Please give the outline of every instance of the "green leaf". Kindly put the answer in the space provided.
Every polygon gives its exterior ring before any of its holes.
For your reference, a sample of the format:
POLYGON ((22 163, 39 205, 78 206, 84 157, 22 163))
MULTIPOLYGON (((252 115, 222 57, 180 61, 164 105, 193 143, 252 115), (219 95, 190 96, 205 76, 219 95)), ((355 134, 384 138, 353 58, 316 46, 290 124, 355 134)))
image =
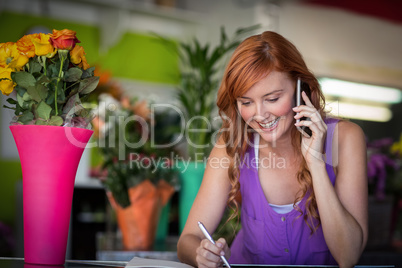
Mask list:
POLYGON ((46 87, 43 85, 39 83, 38 83, 34 86, 28 86, 27 88, 27 92, 31 97, 31 98, 37 102, 39 102, 47 97, 48 92, 46 87))
POLYGON ((14 111, 15 116, 19 116, 21 114, 22 110, 21 106, 17 103, 16 107, 15 112, 14 111))
POLYGON ((39 118, 41 118, 47 120, 50 118, 50 114, 52 110, 52 108, 43 101, 41 101, 38 106, 36 110, 39 118))
POLYGON ((14 110, 16 110, 16 108, 15 107, 11 107, 4 105, 3 104, 3 108, 14 110))
POLYGON ((226 34, 225 29, 222 25, 221 27, 221 46, 223 46, 227 39, 227 35, 226 34))
POLYGON ((29 62, 30 69, 29 70, 31 74, 35 73, 39 73, 41 71, 42 67, 40 63, 34 60, 33 60, 29 62))
POLYGON ((80 79, 83 73, 83 72, 80 68, 74 67, 75 68, 71 68, 65 73, 64 80, 67 82, 74 82, 80 79))
POLYGON ((66 99, 65 92, 63 86, 61 86, 61 88, 60 86, 58 90, 57 99, 58 103, 64 103, 66 99))
POLYGON ((73 95, 77 94, 79 90, 79 83, 78 83, 73 86, 67 88, 66 91, 67 92, 69 92, 68 95, 64 96, 67 98, 65 99, 70 99, 73 95))
POLYGON ((27 111, 21 115, 18 119, 18 122, 21 122, 22 124, 26 124, 31 122, 33 120, 34 116, 32 112, 28 111, 27 111))
POLYGON ((28 101, 29 102, 31 100, 29 95, 30 94, 26 93, 25 92, 24 97, 23 97, 18 94, 17 95, 17 101, 20 107, 24 109, 28 109, 29 107, 28 101))
POLYGON ((31 74, 27 72, 14 72, 16 73, 12 73, 13 77, 13 80, 20 86, 27 89, 27 88, 31 86, 35 86, 36 81, 35 77, 31 74))
POLYGON ((76 94, 69 98, 65 105, 63 109, 63 114, 68 114, 70 115, 75 113, 75 111, 71 111, 77 104, 81 104, 81 102, 78 94, 76 94))
POLYGON ((36 83, 39 83, 43 85, 47 88, 49 83, 50 83, 50 79, 46 76, 45 75, 41 75, 39 79, 38 78, 36 83))
POLYGON ((37 121, 36 119, 35 125, 49 125, 49 123, 47 121, 38 119, 37 121))
POLYGON ((79 91, 80 95, 84 95, 88 94, 94 90, 95 90, 97 86, 99 81, 99 77, 95 76, 93 77, 87 78, 81 81, 79 87, 79 91))
POLYGON ((81 78, 83 79, 88 78, 94 76, 94 72, 95 68, 94 66, 92 67, 91 67, 83 71, 81 78))
POLYGON ((42 100, 46 99, 49 93, 49 85, 50 81, 48 77, 44 75, 39 78, 39 79, 36 83, 36 89, 38 92, 42 100))
POLYGON ((32 100, 31 96, 27 91, 23 96, 22 98, 24 102, 25 101, 26 102, 32 100))
POLYGON ((15 99, 11 98, 8 98, 6 101, 9 103, 14 105, 18 103, 15 99))
POLYGON ((52 116, 49 121, 49 125, 56 126, 61 126, 63 124, 63 120, 62 117, 58 116, 52 116))
POLYGON ((22 97, 26 92, 26 89, 21 87, 17 85, 14 89, 17 93, 19 95, 22 97))

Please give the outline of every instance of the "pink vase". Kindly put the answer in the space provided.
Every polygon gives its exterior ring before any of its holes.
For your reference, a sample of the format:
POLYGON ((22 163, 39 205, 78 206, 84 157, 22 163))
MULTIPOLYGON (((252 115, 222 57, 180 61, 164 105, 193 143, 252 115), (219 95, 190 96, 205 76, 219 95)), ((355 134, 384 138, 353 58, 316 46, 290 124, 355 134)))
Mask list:
POLYGON ((23 181, 23 208, 24 230, 24 259, 26 263, 52 265, 64 265, 65 259, 75 178, 78 165, 84 149, 92 134, 92 130, 77 128, 50 126, 22 125, 9 126, 16 142, 21 162, 23 181))

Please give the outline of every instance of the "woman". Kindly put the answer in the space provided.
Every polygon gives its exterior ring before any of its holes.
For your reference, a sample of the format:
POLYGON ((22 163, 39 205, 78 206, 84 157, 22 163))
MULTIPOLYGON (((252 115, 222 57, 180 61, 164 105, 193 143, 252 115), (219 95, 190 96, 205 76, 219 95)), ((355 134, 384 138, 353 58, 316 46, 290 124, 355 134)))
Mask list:
POLYGON ((324 111, 325 102, 317 80, 307 67, 300 53, 287 39, 274 32, 265 32, 260 35, 252 36, 243 41, 235 51, 227 67, 218 95, 217 103, 223 122, 220 136, 210 155, 201 186, 178 243, 178 256, 181 261, 199 267, 216 267, 222 264, 220 256, 224 255, 232 263, 287 264, 337 264, 341 267, 351 267, 357 263, 366 243, 368 230, 367 215, 367 191, 365 139, 362 131, 356 124, 327 117, 324 111), (218 239, 215 245, 207 240, 196 224, 200 220, 211 233, 217 228, 228 202, 238 208, 235 197, 240 190, 242 199, 241 208, 242 228, 237 235, 230 250, 224 238, 218 239), (299 78, 303 82, 303 88, 310 94, 301 93, 305 104, 295 107, 296 83, 299 78), (312 132, 311 137, 302 135, 296 127, 309 127, 312 132), (302 120, 304 116, 311 120, 302 120))

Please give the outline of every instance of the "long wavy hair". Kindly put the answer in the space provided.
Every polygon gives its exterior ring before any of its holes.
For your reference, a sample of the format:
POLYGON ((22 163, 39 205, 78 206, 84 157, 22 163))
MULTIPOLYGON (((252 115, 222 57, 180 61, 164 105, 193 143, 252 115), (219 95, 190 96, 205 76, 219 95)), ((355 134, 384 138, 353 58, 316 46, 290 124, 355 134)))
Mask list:
MULTIPOLYGON (((244 156, 251 138, 252 132, 237 110, 237 98, 241 97, 254 85, 273 71, 286 72, 294 82, 300 77, 304 84, 309 86, 311 94, 310 100, 323 118, 325 117, 324 109, 325 105, 325 100, 317 80, 313 74, 307 67, 301 54, 293 44, 278 33, 267 31, 259 35, 255 35, 247 38, 236 48, 226 68, 220 88, 218 92, 217 103, 219 114, 223 121, 221 129, 220 136, 226 144, 226 151, 231 160, 228 173, 232 188, 229 195, 228 204, 235 210, 234 217, 238 215, 239 205, 236 199, 239 193, 240 186, 239 179, 241 160, 244 156)), ((301 186, 300 195, 294 199, 294 206, 303 216, 312 233, 319 227, 320 223, 315 195, 313 189, 311 174, 303 157, 297 173, 297 179, 301 186), (306 202, 306 213, 305 216, 296 203, 301 200, 308 194, 306 202), (313 219, 317 220, 315 224, 313 219)), ((295 152, 301 154, 301 136, 295 127, 291 129, 292 144, 295 152)))

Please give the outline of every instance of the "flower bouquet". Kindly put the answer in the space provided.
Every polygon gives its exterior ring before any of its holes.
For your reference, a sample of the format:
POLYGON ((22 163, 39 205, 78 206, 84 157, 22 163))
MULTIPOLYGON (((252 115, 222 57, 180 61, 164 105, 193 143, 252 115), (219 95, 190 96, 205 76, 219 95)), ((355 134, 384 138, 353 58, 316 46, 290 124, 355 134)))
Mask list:
POLYGON ((24 254, 26 263, 53 265, 60 265, 64 264, 76 171, 83 151, 93 131, 88 129, 92 116, 83 104, 84 98, 95 89, 99 78, 94 75, 94 68, 90 68, 86 60, 84 51, 74 31, 65 29, 61 31, 53 30, 53 34, 33 34, 24 36, 16 42, 0 43, 0 91, 6 95, 15 94, 13 98, 6 99, 9 104, 5 108, 13 109, 15 116, 12 121, 10 128, 16 142, 21 162, 23 179, 24 254))
POLYGON ((15 107, 5 107, 15 110, 15 123, 25 125, 29 124, 59 126, 65 125, 86 127, 92 118, 88 112, 82 105, 82 100, 95 89, 98 83, 99 77, 94 76, 94 67, 90 68, 86 60, 83 47, 78 45, 79 41, 74 31, 65 29, 61 31, 53 30, 53 34, 36 34, 26 35, 15 43, 9 42, 0 44, 0 89, 4 95, 9 95, 14 89, 16 93, 16 99, 8 98, 7 102, 15 107))

